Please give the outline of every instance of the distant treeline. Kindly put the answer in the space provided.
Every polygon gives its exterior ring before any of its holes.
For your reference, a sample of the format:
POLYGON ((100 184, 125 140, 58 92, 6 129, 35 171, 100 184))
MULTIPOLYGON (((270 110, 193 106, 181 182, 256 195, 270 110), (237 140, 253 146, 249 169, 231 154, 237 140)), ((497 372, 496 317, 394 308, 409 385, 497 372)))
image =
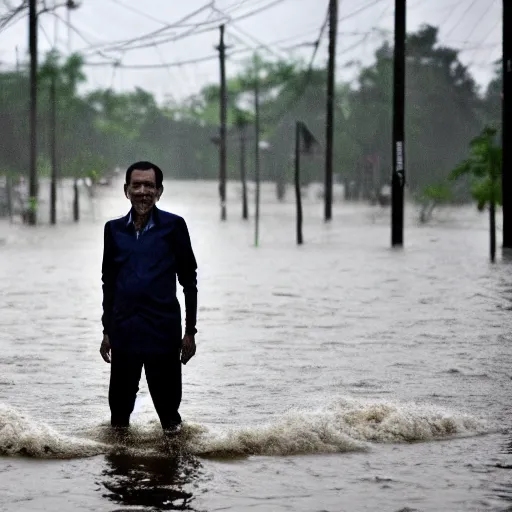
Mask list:
MULTIPOLYGON (((97 90, 84 95, 78 93, 78 86, 86 81, 82 56, 76 54, 63 61, 58 54, 50 53, 39 69, 39 173, 49 173, 49 112, 49 89, 52 74, 56 79, 58 116, 57 135, 61 175, 76 176, 104 172, 139 159, 151 159, 160 164, 168 176, 183 179, 216 179, 218 175, 218 151, 214 140, 218 135, 219 85, 205 86, 199 94, 177 103, 158 104, 152 94, 140 89, 127 93, 116 93, 110 89, 97 90)), ((469 71, 459 60, 457 50, 438 44, 438 28, 427 26, 407 38, 406 160, 408 184, 413 192, 445 181, 451 170, 466 155, 469 142, 487 123, 499 127, 501 112, 501 78, 498 72, 486 91, 480 91, 469 71)), ((249 61, 240 73, 228 80, 229 99, 228 126, 228 173, 230 178, 238 178, 239 141, 240 131, 245 126, 248 152, 248 177, 252 177, 253 135, 252 95, 256 68, 265 73, 263 79, 260 73, 262 138, 270 144, 262 154, 262 179, 291 182, 295 120, 303 120, 322 145, 325 131, 326 70, 314 68, 310 74, 302 61, 267 61, 259 57, 249 61)), ((393 48, 385 40, 375 54, 375 62, 369 67, 359 67, 358 79, 351 84, 339 83, 337 87, 335 139, 335 173, 339 180, 353 183, 363 196, 369 196, 373 190, 389 182, 391 159, 393 48)), ((29 88, 27 67, 22 67, 19 71, 0 73, 0 174, 28 174, 28 122, 29 88)), ((323 174, 323 156, 322 152, 304 159, 304 182, 321 181, 323 174)), ((459 197, 465 198, 468 191, 462 190, 459 197)))

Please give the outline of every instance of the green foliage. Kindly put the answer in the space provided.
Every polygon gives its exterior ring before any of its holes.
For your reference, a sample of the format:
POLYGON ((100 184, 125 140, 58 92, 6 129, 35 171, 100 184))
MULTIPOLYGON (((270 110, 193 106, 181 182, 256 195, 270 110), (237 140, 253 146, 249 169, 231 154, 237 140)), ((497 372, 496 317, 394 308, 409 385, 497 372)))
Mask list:
POLYGON ((464 176, 469 176, 471 183, 471 192, 479 210, 483 210, 491 201, 501 205, 502 203, 501 174, 502 164, 502 152, 501 148, 496 141, 496 129, 486 126, 480 135, 474 138, 470 143, 470 153, 468 158, 460 163, 450 174, 450 180, 456 180, 464 176))
MULTIPOLYGON (((219 84, 209 84, 198 93, 177 103, 159 105, 152 94, 140 88, 119 94, 111 89, 98 89, 84 95, 79 92, 86 80, 83 58, 78 54, 64 60, 58 53, 50 52, 39 68, 38 141, 40 172, 47 173, 50 159, 50 84, 54 79, 57 93, 57 132, 59 168, 60 175, 96 179, 113 168, 144 158, 160 161, 167 177, 218 179, 218 148, 212 141, 219 133, 219 84)), ((456 165, 466 154, 468 143, 487 121, 497 119, 500 106, 500 79, 493 80, 484 98, 479 95, 473 79, 459 60, 457 50, 439 45, 437 27, 426 26, 407 37, 406 173, 409 188, 425 202, 438 204, 447 200, 436 183, 443 183, 456 165)), ((261 179, 291 181, 295 121, 300 120, 306 124, 323 148, 325 144, 326 72, 323 67, 310 69, 300 60, 266 60, 257 54, 246 61, 240 72, 228 78, 228 178, 239 178, 238 151, 239 130, 244 126, 247 137, 248 180, 252 178, 254 154, 254 93, 257 75, 260 91, 261 137, 270 144, 270 150, 261 155, 261 179)), ((391 168, 393 49, 389 42, 383 41, 370 65, 358 68, 355 83, 337 83, 335 122, 334 170, 342 181, 355 181, 359 189, 364 188, 363 171, 370 156, 381 163, 372 177, 374 190, 390 182, 391 168)), ((0 168, 26 174, 28 169, 28 68, 22 67, 19 72, 0 72, 0 168)), ((303 158, 303 177, 305 182, 324 180, 322 154, 303 158)), ((484 201, 490 185, 472 171, 472 195, 484 201)))
POLYGON ((424 188, 420 194, 418 198, 421 201, 432 201, 438 203, 438 204, 451 202, 452 196, 452 192, 449 186, 443 183, 444 184, 429 185, 424 188))
POLYGON ((420 193, 415 195, 415 200, 420 206, 419 219, 421 223, 427 223, 432 218, 433 212, 437 206, 446 204, 452 201, 453 196, 451 188, 445 183, 441 183, 442 184, 427 185, 420 193))
POLYGON ((65 162, 65 166, 70 176, 77 178, 84 177, 89 177, 94 183, 99 179, 105 166, 105 158, 101 155, 87 150, 83 150, 76 153, 65 162))

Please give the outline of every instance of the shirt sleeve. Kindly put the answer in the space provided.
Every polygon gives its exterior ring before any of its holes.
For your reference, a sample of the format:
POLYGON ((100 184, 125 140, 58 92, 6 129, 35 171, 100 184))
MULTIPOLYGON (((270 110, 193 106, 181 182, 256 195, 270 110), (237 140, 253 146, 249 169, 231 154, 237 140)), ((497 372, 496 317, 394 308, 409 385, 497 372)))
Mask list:
POLYGON ((189 232, 185 220, 179 217, 177 229, 177 248, 176 255, 178 280, 183 289, 185 300, 185 308, 186 312, 185 325, 185 333, 194 335, 197 331, 196 327, 197 317, 197 263, 192 248, 189 232))
POLYGON ((103 300, 102 304, 103 308, 102 321, 103 329, 103 333, 108 335, 110 330, 114 298, 115 282, 116 277, 115 274, 114 251, 111 227, 109 222, 106 222, 104 230, 104 245, 102 265, 102 280, 103 300))

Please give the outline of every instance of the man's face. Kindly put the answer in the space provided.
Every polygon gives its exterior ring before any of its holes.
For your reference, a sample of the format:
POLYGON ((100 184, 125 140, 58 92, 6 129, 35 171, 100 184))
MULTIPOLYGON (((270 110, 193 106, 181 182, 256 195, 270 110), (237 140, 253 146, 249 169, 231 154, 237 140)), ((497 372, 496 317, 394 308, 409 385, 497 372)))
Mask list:
POLYGON ((125 194, 130 201, 135 211, 139 215, 144 215, 148 213, 159 199, 163 191, 163 187, 157 190, 155 171, 151 169, 149 170, 134 170, 131 175, 131 179, 128 185, 125 184, 125 194))

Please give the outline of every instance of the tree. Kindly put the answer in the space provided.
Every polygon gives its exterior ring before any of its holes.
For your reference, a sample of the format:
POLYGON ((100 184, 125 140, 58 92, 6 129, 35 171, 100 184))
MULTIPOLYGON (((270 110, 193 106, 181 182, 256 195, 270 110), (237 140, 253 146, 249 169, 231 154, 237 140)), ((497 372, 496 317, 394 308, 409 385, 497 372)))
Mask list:
MULTIPOLYGON (((466 67, 459 61, 457 50, 438 45, 438 28, 426 25, 417 32, 407 36, 406 103, 406 142, 407 146, 406 179, 411 192, 418 193, 427 187, 445 181, 451 169, 462 159, 470 140, 478 133, 482 126, 480 115, 481 101, 474 81, 466 67)), ((392 163, 391 153, 393 49, 387 41, 376 51, 374 64, 362 69, 351 95, 349 133, 360 146, 364 156, 379 156, 381 163, 381 184, 389 182, 392 163)))
POLYGON ((502 151, 496 140, 497 130, 487 126, 480 135, 474 138, 470 144, 470 155, 453 170, 450 176, 450 180, 456 180, 463 176, 469 176, 472 184, 472 196, 476 200, 478 209, 482 212, 488 205, 490 214, 490 243, 491 261, 495 259, 495 208, 496 204, 502 205, 501 173, 502 165, 502 151))
MULTIPOLYGON (((95 155, 89 167, 96 168, 100 157, 105 168, 128 164, 135 159, 152 158, 160 162, 167 176, 189 179, 218 179, 218 149, 212 141, 219 133, 219 84, 208 84, 198 93, 177 103, 159 105, 151 93, 140 88, 121 94, 111 89, 99 89, 85 95, 80 93, 80 87, 86 79, 82 56, 74 55, 67 59, 50 52, 40 67, 39 93, 40 161, 49 159, 48 105, 50 78, 55 75, 57 84, 58 140, 61 175, 75 175, 77 167, 76 156, 81 162, 95 155)), ((445 181, 451 169, 465 156, 468 142, 483 127, 482 119, 496 119, 499 107, 499 76, 491 84, 484 99, 480 98, 472 77, 459 60, 457 50, 439 45, 437 28, 426 26, 407 37, 407 181, 412 193, 419 194, 445 181)), ((326 72, 322 66, 310 68, 301 60, 266 60, 258 55, 246 61, 239 72, 228 78, 228 177, 233 179, 239 175, 237 116, 242 113, 247 122, 247 173, 250 178, 254 158, 253 99, 256 68, 260 71, 260 121, 262 138, 270 143, 270 149, 261 155, 261 178, 284 184, 291 181, 295 121, 303 121, 323 146, 325 133, 326 72)), ((334 171, 345 183, 356 182, 367 197, 389 182, 391 174, 392 80, 393 48, 386 40, 375 53, 375 63, 358 69, 355 84, 337 83, 335 123, 334 171), (379 162, 369 173, 368 162, 379 162), (372 178, 364 184, 365 171, 372 178)), ((0 130, 4 142, 0 148, 0 168, 25 173, 27 168, 28 112, 28 73, 25 65, 17 72, 0 72, 0 130)), ((323 181, 323 155, 317 155, 304 162, 303 174, 304 182, 323 181)), ((470 198, 469 189, 463 196, 455 189, 455 199, 470 198)))
POLYGON ((490 82, 487 88, 484 100, 484 109, 483 116, 487 124, 494 126, 501 126, 502 100, 502 89, 503 85, 502 76, 501 62, 496 63, 495 75, 494 79, 490 82))

